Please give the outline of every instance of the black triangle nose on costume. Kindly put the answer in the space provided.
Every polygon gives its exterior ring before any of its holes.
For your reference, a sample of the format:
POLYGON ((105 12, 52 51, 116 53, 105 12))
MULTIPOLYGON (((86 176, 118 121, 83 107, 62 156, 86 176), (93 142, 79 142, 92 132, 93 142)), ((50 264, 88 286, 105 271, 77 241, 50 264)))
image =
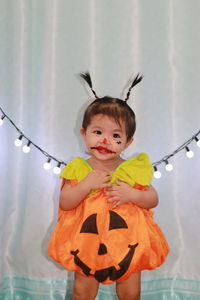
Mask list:
POLYGON ((103 255, 107 253, 107 247, 105 246, 106 245, 101 243, 99 246, 98 254, 101 255, 103 255))

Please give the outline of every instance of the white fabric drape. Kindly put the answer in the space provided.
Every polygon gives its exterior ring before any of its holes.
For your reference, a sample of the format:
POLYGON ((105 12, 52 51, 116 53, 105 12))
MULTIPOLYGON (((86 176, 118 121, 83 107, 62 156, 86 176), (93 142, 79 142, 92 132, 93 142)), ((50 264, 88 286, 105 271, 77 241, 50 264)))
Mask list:
MULTIPOLYGON (((84 156, 86 151, 79 135, 82 111, 93 97, 76 75, 80 72, 90 70, 96 92, 101 96, 108 95, 121 98, 125 96, 128 80, 140 71, 144 75, 144 79, 131 95, 130 104, 137 114, 137 129, 134 142, 124 155, 127 159, 136 153, 144 151, 149 153, 152 163, 169 154, 199 130, 200 100, 200 20, 199 16, 200 6, 199 0, 170 0, 166 1, 154 0, 150 1, 140 0, 81 1, 49 0, 1 0, 0 5, 0 106, 22 131, 27 136, 40 147, 60 160, 67 162, 77 156, 84 156)), ((44 171, 42 165, 46 159, 42 153, 32 146, 30 154, 25 154, 12 143, 19 135, 14 127, 5 118, 0 130, 0 299, 66 299, 70 299, 72 291, 72 275, 51 260, 47 255, 47 244, 56 222, 60 179, 50 171, 44 171)), ((153 184, 158 191, 161 203, 155 210, 155 219, 163 230, 170 245, 171 251, 165 264, 154 272, 143 271, 142 299, 200 299, 200 249, 199 234, 200 150, 193 141, 190 146, 196 155, 191 159, 186 158, 184 149, 175 155, 170 161, 175 167, 171 173, 166 172, 164 164, 158 167, 162 174, 161 180, 153 179, 153 184)), ((101 286, 97 299, 116 299, 113 286, 101 286)))

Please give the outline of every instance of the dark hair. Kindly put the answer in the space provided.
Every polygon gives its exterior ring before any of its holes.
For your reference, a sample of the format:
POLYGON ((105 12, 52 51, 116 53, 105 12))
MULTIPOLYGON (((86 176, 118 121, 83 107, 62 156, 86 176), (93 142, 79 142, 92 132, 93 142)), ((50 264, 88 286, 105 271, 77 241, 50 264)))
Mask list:
POLYGON ((125 101, 117 98, 113 98, 108 96, 104 96, 106 97, 96 99, 89 105, 85 111, 82 124, 83 129, 86 130, 87 128, 90 124, 93 116, 100 114, 106 115, 107 116, 113 119, 121 126, 121 122, 124 122, 126 131, 127 141, 131 139, 133 136, 135 132, 136 126, 135 114, 133 111, 125 101))

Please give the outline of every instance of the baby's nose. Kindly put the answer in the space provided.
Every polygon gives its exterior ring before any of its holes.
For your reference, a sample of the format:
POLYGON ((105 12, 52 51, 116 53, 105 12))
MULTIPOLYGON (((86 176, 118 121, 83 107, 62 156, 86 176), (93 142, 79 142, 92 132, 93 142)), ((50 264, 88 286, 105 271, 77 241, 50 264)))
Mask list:
POLYGON ((107 144, 108 141, 107 138, 103 138, 102 142, 103 144, 107 144))

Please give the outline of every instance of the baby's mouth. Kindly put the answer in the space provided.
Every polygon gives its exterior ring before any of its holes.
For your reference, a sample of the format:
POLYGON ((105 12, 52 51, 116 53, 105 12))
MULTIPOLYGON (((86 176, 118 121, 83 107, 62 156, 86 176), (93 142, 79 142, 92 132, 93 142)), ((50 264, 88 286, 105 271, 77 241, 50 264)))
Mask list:
POLYGON ((102 154, 114 153, 116 153, 111 150, 105 147, 101 146, 96 146, 98 147, 91 147, 92 151, 94 149, 98 151, 102 154))

